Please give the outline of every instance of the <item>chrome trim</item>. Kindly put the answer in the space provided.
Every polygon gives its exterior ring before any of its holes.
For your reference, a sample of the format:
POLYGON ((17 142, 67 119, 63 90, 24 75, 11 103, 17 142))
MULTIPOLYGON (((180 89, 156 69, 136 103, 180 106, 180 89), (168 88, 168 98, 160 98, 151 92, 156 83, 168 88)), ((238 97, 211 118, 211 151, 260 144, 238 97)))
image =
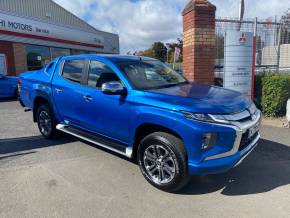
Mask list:
POLYGON ((132 147, 127 147, 125 152, 122 152, 118 150, 106 145, 96 141, 94 141, 88 138, 82 136, 75 133, 71 132, 65 128, 69 127, 68 125, 60 124, 59 123, 56 127, 58 130, 69 134, 84 140, 92 143, 109 150, 114 152, 120 154, 129 158, 132 158, 133 152, 133 151, 132 147))
POLYGON ((249 154, 256 148, 258 144, 258 140, 260 139, 260 133, 256 138, 248 147, 250 147, 250 149, 247 153, 247 154, 242 157, 235 165, 234 168, 241 164, 246 157, 248 157, 249 154))
POLYGON ((223 115, 215 115, 213 114, 209 115, 212 119, 219 122, 232 121, 237 121, 247 118, 251 118, 251 115, 249 111, 245 110, 244 111, 233 114, 223 115), (218 118, 221 117, 222 119, 218 118))
MULTIPOLYGON (((212 160, 226 157, 231 156, 235 154, 239 151, 240 144, 241 142, 242 136, 246 131, 260 122, 261 118, 261 112, 259 111, 256 112, 258 113, 255 120, 244 122, 243 123, 239 122, 230 122, 230 124, 228 125, 222 125, 227 127, 232 128, 236 131, 236 138, 233 147, 230 151, 223 153, 207 157, 206 159, 205 157, 205 161, 210 160, 212 160)), ((258 136, 254 141, 257 139, 258 141, 260 137, 260 135, 259 134, 258 136)), ((250 145, 246 146, 249 147, 249 146, 250 145)))
POLYGON ((111 81, 113 82, 109 82, 102 84, 101 90, 103 91, 101 92, 115 94, 116 92, 116 94, 124 92, 125 88, 124 87, 121 83, 116 81, 111 81))

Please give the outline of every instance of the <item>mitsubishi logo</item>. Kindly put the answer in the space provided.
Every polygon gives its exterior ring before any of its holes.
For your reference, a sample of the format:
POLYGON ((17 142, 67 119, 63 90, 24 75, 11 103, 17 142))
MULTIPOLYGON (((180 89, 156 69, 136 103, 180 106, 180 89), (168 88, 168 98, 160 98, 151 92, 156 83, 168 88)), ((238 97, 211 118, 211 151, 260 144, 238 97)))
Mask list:
POLYGON ((239 40, 240 43, 245 43, 247 41, 246 37, 244 33, 243 32, 239 40))

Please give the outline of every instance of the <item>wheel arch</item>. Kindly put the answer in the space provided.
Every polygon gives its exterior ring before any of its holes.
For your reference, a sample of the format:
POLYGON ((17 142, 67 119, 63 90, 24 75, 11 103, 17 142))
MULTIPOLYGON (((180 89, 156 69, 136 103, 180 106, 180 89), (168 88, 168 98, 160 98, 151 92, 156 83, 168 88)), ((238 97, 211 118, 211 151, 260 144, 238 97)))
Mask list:
POLYGON ((52 103, 47 95, 43 93, 39 92, 35 97, 33 103, 33 121, 36 122, 37 122, 37 111, 40 105, 47 104, 49 105, 52 110, 53 110, 53 106, 52 103))
POLYGON ((141 124, 136 128, 134 136, 133 151, 134 156, 136 155, 139 145, 143 138, 147 137, 146 136, 155 132, 164 132, 172 135, 178 138, 184 142, 184 141, 181 135, 177 132, 163 125, 147 122, 149 123, 143 123, 141 124))

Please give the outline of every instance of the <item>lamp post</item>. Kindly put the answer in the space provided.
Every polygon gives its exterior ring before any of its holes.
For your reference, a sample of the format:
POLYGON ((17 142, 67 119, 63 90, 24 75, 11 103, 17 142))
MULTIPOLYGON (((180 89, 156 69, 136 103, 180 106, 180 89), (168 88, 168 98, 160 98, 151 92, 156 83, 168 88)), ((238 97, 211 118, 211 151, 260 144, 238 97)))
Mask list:
POLYGON ((238 31, 242 30, 241 29, 242 23, 244 16, 245 8, 245 4, 244 0, 240 0, 239 16, 239 18, 240 23, 238 25, 238 31))

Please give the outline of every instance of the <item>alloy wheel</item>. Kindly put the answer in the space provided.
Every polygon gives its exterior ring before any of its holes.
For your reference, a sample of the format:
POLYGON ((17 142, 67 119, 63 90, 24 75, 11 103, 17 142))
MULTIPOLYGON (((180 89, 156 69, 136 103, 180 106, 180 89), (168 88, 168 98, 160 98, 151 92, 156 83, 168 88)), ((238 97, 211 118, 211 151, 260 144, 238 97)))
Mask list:
POLYGON ((52 129, 52 123, 51 118, 48 112, 46 111, 41 111, 39 115, 39 120, 38 118, 39 124, 39 128, 42 134, 46 136, 47 136, 51 133, 52 129))
POLYGON ((173 153, 170 149, 162 145, 151 145, 145 150, 143 158, 145 170, 151 181, 152 181, 157 184, 166 184, 172 181, 175 176, 176 172, 176 168, 174 160, 172 153, 173 153))

